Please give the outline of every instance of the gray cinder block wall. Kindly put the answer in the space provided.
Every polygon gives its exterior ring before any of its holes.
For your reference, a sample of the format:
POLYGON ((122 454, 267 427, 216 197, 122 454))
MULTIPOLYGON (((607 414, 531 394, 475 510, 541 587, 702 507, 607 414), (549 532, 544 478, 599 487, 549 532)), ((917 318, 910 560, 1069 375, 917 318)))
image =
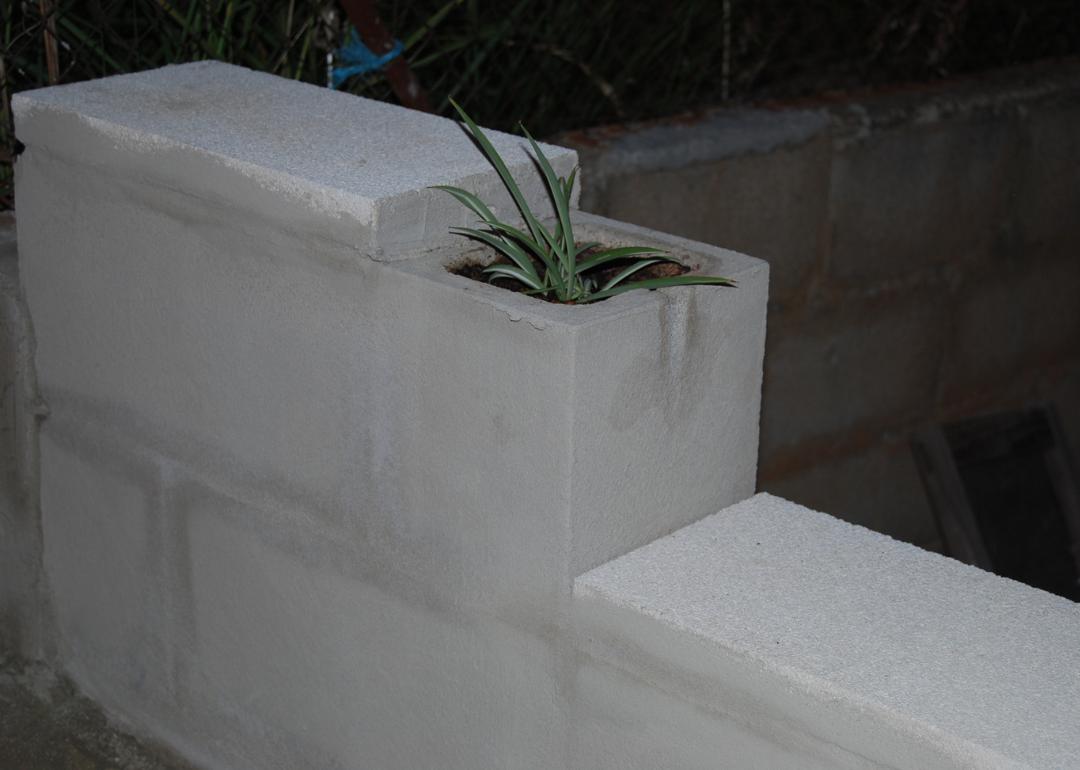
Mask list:
POLYGON ((769 105, 759 109, 712 111, 638 125, 616 126, 562 135, 557 141, 579 150, 584 173, 583 209, 767 258, 772 267, 758 487, 933 550, 942 545, 908 446, 909 432, 931 420, 946 420, 1048 400, 1057 403, 1074 446, 1080 442, 1080 139, 1080 64, 1075 59, 938 84, 769 105))

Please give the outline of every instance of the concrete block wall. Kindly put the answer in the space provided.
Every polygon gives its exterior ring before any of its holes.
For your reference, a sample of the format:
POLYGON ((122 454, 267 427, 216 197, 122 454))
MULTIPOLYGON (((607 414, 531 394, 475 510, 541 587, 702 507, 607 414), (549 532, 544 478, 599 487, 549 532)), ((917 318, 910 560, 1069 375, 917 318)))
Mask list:
POLYGON ((758 487, 931 549, 942 545, 907 445, 910 431, 932 420, 947 420, 1049 399, 1057 404, 1074 444, 1080 443, 1080 165, 1080 62, 1062 61, 940 84, 688 115, 641 125, 616 126, 562 135, 559 141, 577 149, 583 161, 585 210, 753 253, 768 260, 772 268, 758 487))
POLYGON ((1073 768, 1080 762, 1080 735, 1075 728, 1080 699, 1080 605, 761 493, 579 577, 575 584, 575 613, 582 642, 578 673, 580 699, 574 739, 592 768, 892 768, 910 770, 954 768, 1073 768))
MULTIPOLYGON (((463 184, 484 193, 496 184, 487 164, 454 123, 208 62, 21 94, 14 100, 18 136, 27 145, 16 166, 21 281, 34 322, 37 375, 49 413, 39 432, 43 582, 56 623, 54 660, 103 705, 209 767, 547 768, 576 766, 568 735, 574 684, 568 623, 575 576, 753 493, 769 268, 760 260, 576 212, 578 237, 615 244, 654 243, 708 272, 738 279, 738 290, 707 288, 629 294, 586 308, 552 305, 449 274, 445 266, 474 253, 468 243, 424 235, 462 215, 432 184, 463 184), (334 123, 349 123, 353 153, 330 169, 324 139, 334 123), (410 168, 415 189, 401 192, 410 168)), ((494 136, 517 171, 533 175, 517 139, 494 136)), ((575 161, 572 151, 548 148, 563 174, 575 161)))
MULTIPOLYGON (((453 125, 403 111, 366 113, 366 102, 216 64, 201 64, 22 95, 15 102, 18 131, 27 148, 17 163, 21 295, 5 264, 3 356, 14 361, 15 397, 2 422, 14 515, 5 508, 3 548, 27 554, 25 571, 4 562, 0 604, 26 639, 115 714, 209 768, 851 768, 1072 767, 1080 757, 1072 716, 1080 706, 1075 668, 1080 619, 1075 605, 787 503, 753 491, 768 267, 757 259, 576 211, 581 238, 654 244, 705 270, 735 277, 740 289, 634 293, 589 308, 553 306, 451 275, 444 268, 472 252, 460 244, 429 244, 384 231, 434 206, 433 222, 452 215, 422 191, 403 197, 362 170, 394 148, 359 143, 350 176, 332 176, 298 126, 264 135, 268 110, 286 104, 320 125, 340 108, 358 124, 375 115, 381 136, 428 121, 411 152, 429 153, 430 182, 490 184, 453 125)), ((836 334, 836 360, 856 360, 882 337, 900 339, 936 318, 930 306, 922 316, 836 334)), ((886 452, 852 458, 849 477, 891 479, 894 459, 886 452)), ((921 388, 925 371, 893 366, 864 376, 867 392, 901 377, 921 388)), ((814 410, 845 409, 828 386, 807 391, 814 410)), ((873 408, 868 399, 851 398, 854 430, 873 408)), ((819 119, 790 123, 814 134, 819 119)), ((564 170, 574 155, 551 148, 564 170)), ((909 503, 896 488, 893 513, 909 503)))

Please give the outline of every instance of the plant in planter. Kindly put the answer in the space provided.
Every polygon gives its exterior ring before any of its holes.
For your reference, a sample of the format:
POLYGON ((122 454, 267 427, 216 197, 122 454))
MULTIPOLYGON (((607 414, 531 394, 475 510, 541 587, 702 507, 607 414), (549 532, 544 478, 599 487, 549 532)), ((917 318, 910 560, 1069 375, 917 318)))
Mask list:
POLYGON ((627 246, 607 248, 596 242, 579 243, 575 240, 570 212, 570 204, 577 168, 567 178, 559 177, 533 137, 522 127, 534 153, 534 158, 554 207, 556 217, 553 230, 545 226, 530 208, 504 161, 480 128, 459 105, 450 100, 464 122, 465 128, 495 169, 524 219, 525 232, 499 219, 479 197, 459 187, 440 185, 434 187, 448 193, 483 220, 483 228, 456 227, 452 231, 486 244, 501 256, 501 260, 482 269, 489 279, 508 278, 522 286, 524 293, 552 301, 569 304, 589 303, 636 289, 652 289, 683 285, 707 285, 734 286, 734 281, 727 278, 694 274, 676 274, 641 279, 644 270, 661 263, 672 264, 682 273, 687 270, 679 261, 662 250, 646 246, 627 246))

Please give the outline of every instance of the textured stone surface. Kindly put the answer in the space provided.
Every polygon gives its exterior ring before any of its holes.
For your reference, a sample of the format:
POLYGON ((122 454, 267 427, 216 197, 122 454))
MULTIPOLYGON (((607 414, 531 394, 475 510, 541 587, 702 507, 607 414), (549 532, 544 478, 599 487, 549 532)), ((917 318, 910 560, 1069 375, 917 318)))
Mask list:
POLYGON ((768 711, 744 711, 745 719, 759 727, 786 719, 788 726, 862 754, 862 761, 898 768, 1022 767, 1067 768, 1080 762, 1080 738, 1075 729, 1075 714, 1080 707, 1080 606, 763 493, 578 578, 575 593, 583 633, 603 641, 595 648, 617 665, 640 671, 644 661, 659 651, 668 670, 682 672, 682 680, 654 671, 670 689, 730 704, 732 690, 751 682, 760 686, 751 692, 770 706, 768 711), (695 688, 695 676, 711 674, 710 687, 695 688), (671 634, 681 641, 670 647, 659 647, 671 634))
MULTIPOLYGON (((131 174, 305 227, 352 246, 362 254, 391 258, 452 242, 448 227, 467 223, 464 207, 430 185, 449 184, 465 187, 493 201, 499 212, 514 218, 513 208, 494 170, 460 127, 448 119, 216 62, 201 62, 20 93, 12 99, 18 135, 24 143, 93 167, 107 165, 112 174, 131 174)), ((545 190, 525 150, 525 140, 490 131, 490 138, 521 182, 528 201, 540 211, 551 210, 545 190)), ((547 145, 543 147, 559 174, 567 174, 577 161, 574 152, 547 145)))

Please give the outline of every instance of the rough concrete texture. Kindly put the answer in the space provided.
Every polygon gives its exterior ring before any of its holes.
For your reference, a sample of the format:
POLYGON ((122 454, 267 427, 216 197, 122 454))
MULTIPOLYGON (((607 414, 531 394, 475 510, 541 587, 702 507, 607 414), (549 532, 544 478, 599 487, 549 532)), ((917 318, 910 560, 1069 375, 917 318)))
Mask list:
MULTIPOLYGON (((494 202, 497 213, 517 219, 495 172, 454 121, 213 61, 189 64, 20 93, 12 99, 19 138, 28 145, 47 146, 49 153, 107 169, 112 175, 138 174, 153 182, 314 229, 369 256, 392 258, 451 242, 449 226, 466 224, 464 209, 443 192, 427 189, 434 184, 451 184, 469 189, 494 202)), ((489 131, 490 138, 512 171, 526 180, 522 190, 530 204, 545 212, 551 208, 545 191, 520 138, 489 131)), ((543 149, 557 171, 565 176, 576 163, 575 152, 544 144, 543 149)))
POLYGON ((949 392, 959 394, 988 382, 1009 376, 1018 364, 1036 367, 1041 363, 1080 354, 1080 257, 1079 250, 1053 262, 1045 261, 1035 270, 1026 270, 1023 265, 1004 266, 1000 272, 975 284, 956 306, 948 359, 943 384, 949 392))
POLYGON ((189 764, 171 752, 138 739, 110 720, 96 704, 78 693, 70 681, 41 664, 30 664, 13 657, 0 657, 0 763, 0 768, 7 770, 193 770, 189 764))
MULTIPOLYGON (((911 768, 1073 768, 1080 762, 1080 737, 1075 728, 1080 700, 1080 609, 1076 604, 907 545, 763 493, 601 567, 576 580, 575 612, 592 659, 607 664, 609 681, 593 681, 593 690, 622 686, 617 669, 680 696, 711 713, 719 731, 740 722, 744 730, 788 741, 827 766, 911 768)), ((747 760, 719 755, 713 767, 805 767, 802 757, 747 760)), ((638 763, 624 766, 700 767, 704 764, 638 763)), ((594 680, 602 675, 591 661, 585 667, 594 680)), ((684 730, 671 744, 695 740, 684 730)))
POLYGON ((1050 393, 1064 412, 1080 409, 1080 389, 1046 388, 1041 383, 1073 364, 1080 349, 1076 272, 1080 269, 1080 61, 1060 61, 969 78, 853 94, 830 94, 768 109, 715 110, 641 125, 609 126, 560 137, 584 158, 586 209, 765 256, 772 268, 759 484, 904 538, 927 532, 920 508, 881 504, 881 488, 894 489, 906 501, 924 493, 901 463, 860 478, 850 471, 929 422, 1016 408, 1050 393))
POLYGON ((909 126, 899 130, 874 133, 836 153, 832 176, 829 218, 832 224, 829 272, 839 282, 883 280, 941 262, 969 260, 992 252, 999 238, 1007 237, 1007 210, 1016 185, 1010 178, 1020 131, 1013 121, 997 117, 909 126))
MULTIPOLYGON (((614 244, 654 243, 708 273, 734 277, 739 288, 694 287, 627 294, 593 306, 557 306, 449 274, 445 266, 475 253, 463 238, 439 249, 441 235, 390 263, 341 239, 336 196, 359 199, 351 181, 306 205, 294 191, 338 183, 312 154, 280 160, 297 143, 291 129, 267 133, 254 104, 221 105, 220 81, 274 97, 352 116, 349 99, 211 64, 32 93, 20 101, 16 126, 27 148, 16 165, 22 281, 35 323, 38 376, 51 413, 40 431, 45 574, 57 617, 59 660, 90 695, 208 765, 257 768, 332 767, 548 768, 573 765, 567 738, 572 666, 565 630, 575 575, 753 493, 768 268, 759 260, 581 214, 578 237, 614 244), (243 119, 237 128, 222 127, 217 111, 196 109, 173 137, 160 122, 189 90, 243 119), (236 149, 211 182, 190 172, 236 149), (278 180, 286 171, 297 187, 254 190, 252 180, 278 180), (116 151, 112 143, 137 132, 139 152, 116 151), (161 79, 170 98, 144 93, 161 79), (200 130, 229 139, 199 144, 200 130), (246 131, 252 146, 233 146, 246 131)), ((475 148, 446 138, 452 124, 389 113, 379 130, 392 134, 403 121, 418 145, 439 146, 439 169, 418 172, 416 196, 432 181, 452 181, 483 164, 475 148)), ((357 172, 367 175, 392 162, 387 156, 357 172)), ((401 245, 395 223, 377 232, 401 245)))
POLYGON ((1080 120, 1080 105, 1075 102, 1052 112, 1032 111, 1024 116, 1025 128, 1019 190, 1016 196, 1017 209, 1014 227, 1027 252, 1040 256, 1055 256, 1080 253, 1080 225, 1076 220, 1076 198, 1080 175, 1080 132, 1075 129, 1080 120))
POLYGON ((762 453, 776 455, 783 449, 860 426, 875 419, 918 413, 935 395, 944 344, 941 334, 946 324, 945 308, 929 297, 917 306, 886 306, 855 313, 863 322, 854 324, 849 316, 820 316, 812 320, 771 318, 762 423, 762 453))
POLYGON ((33 337, 29 318, 19 285, 19 280, 14 217, 0 214, 0 652, 36 657, 45 652, 46 636, 43 624, 48 614, 39 589, 42 550, 39 522, 37 515, 36 430, 40 410, 33 364, 33 337))

